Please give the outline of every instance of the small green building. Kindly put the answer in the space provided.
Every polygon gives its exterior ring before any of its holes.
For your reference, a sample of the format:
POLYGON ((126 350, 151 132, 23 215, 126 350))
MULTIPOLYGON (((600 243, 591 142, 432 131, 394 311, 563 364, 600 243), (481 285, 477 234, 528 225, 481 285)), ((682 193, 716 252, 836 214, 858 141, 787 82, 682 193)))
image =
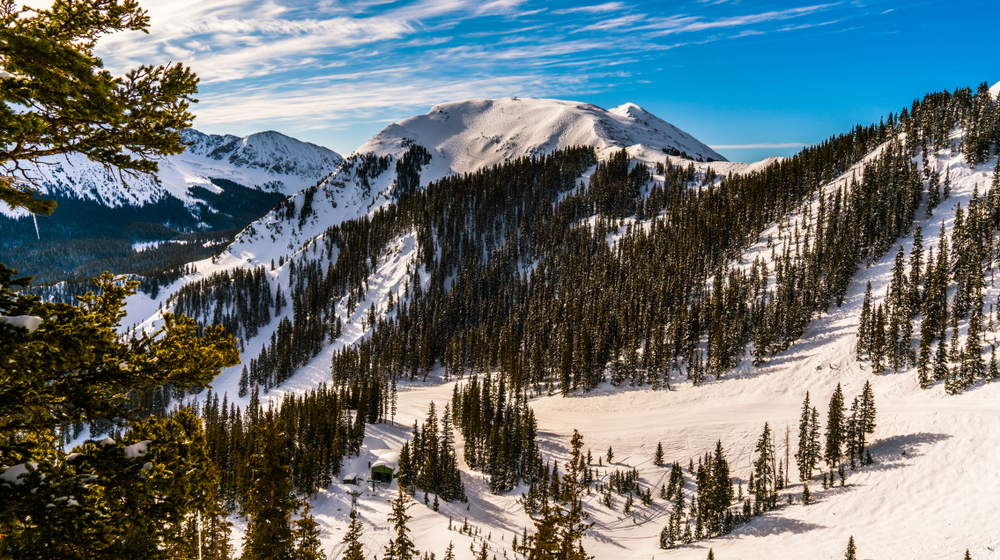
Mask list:
POLYGON ((397 474, 399 459, 399 454, 395 452, 392 452, 381 455, 378 459, 371 467, 371 480, 384 483, 391 483, 397 474))

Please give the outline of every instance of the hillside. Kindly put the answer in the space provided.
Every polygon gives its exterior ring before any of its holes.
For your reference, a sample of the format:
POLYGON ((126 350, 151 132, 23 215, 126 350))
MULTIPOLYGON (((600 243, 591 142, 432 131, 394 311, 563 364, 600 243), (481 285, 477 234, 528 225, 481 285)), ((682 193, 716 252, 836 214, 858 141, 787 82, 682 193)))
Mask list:
MULTIPOLYGON (((545 461, 566 461, 569 436, 577 428, 593 452, 597 481, 584 500, 595 524, 583 544, 596 557, 704 558, 711 546, 718 558, 841 558, 852 534, 863 558, 958 558, 966 548, 984 559, 994 550, 990 493, 965 490, 995 486, 995 453, 983 452, 1000 432, 994 366, 987 368, 996 338, 995 246, 1000 219, 1000 179, 997 175, 998 104, 986 87, 933 94, 883 121, 845 133, 787 159, 718 177, 714 165, 675 160, 656 145, 559 145, 538 158, 496 160, 496 167, 456 171, 443 164, 491 146, 473 132, 434 138, 422 125, 433 113, 386 128, 319 188, 301 194, 246 230, 229 251, 172 287, 167 308, 223 324, 240 339, 244 365, 223 372, 214 389, 243 410, 255 396, 271 402, 327 384, 370 397, 377 407, 358 456, 346 458, 338 473, 363 471, 379 450, 400 448, 433 400, 440 411, 472 376, 489 373, 494 395, 529 405, 537 423, 537 443, 545 461), (780 461, 797 450, 799 406, 808 391, 825 427, 830 396, 839 383, 849 402, 870 381, 879 411, 869 450, 875 463, 845 470, 847 483, 824 490, 817 470, 809 483, 816 503, 803 507, 797 471, 770 507, 721 534, 663 551, 659 537, 674 507, 658 497, 625 513, 626 493, 609 492, 611 468, 596 460, 612 445, 616 469, 637 468, 640 488, 657 492, 670 470, 651 465, 657 442, 663 444, 666 460, 684 465, 686 508, 698 492, 688 462, 698 463, 721 441, 734 481, 748 497, 757 438, 768 421, 780 461), (400 384, 398 411, 382 404, 389 382, 400 384), (341 208, 321 203, 335 193, 347 196, 341 208), (395 126, 424 134, 410 142, 395 126), (251 312, 237 307, 233 294, 242 293, 251 312)), ((441 556, 448 542, 478 551, 484 535, 497 556, 514 554, 510 539, 533 526, 517 498, 538 480, 530 467, 511 478, 507 468, 482 454, 501 445, 463 426, 456 450, 469 503, 441 503, 439 512, 419 504, 411 510, 418 548, 441 556), (478 536, 446 529, 467 519, 478 536)), ((327 550, 337 556, 348 519, 348 486, 311 487, 327 550)), ((396 483, 360 498, 368 555, 379 554, 389 537, 385 499, 396 483)), ((702 514, 687 510, 683 523, 692 530, 702 514)), ((532 146, 516 145, 511 154, 537 155, 532 146)))
MULTIPOLYGON (((278 210, 264 217, 239 236, 227 253, 240 263, 263 264, 289 254, 323 233, 329 226, 363 216, 396 199, 415 184, 422 187, 441 178, 469 173, 521 157, 546 154, 573 146, 593 146, 602 158, 619 149, 655 154, 662 160, 667 154, 679 161, 695 160, 725 162, 725 158, 685 132, 630 103, 606 111, 593 105, 562 100, 505 98, 468 100, 435 106, 428 113, 389 125, 350 155, 335 174, 325 179, 313 193, 299 194, 278 210), (408 163, 399 165, 405 156, 408 163)), ((737 171, 747 165, 723 163, 727 171, 737 171)))

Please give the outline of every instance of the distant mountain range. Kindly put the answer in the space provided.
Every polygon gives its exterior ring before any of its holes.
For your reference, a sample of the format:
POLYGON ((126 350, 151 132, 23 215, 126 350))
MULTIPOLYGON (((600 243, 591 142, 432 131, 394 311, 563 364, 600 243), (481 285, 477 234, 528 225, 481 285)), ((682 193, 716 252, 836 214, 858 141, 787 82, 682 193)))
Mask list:
POLYGON ((289 195, 314 184, 332 172, 344 159, 333 151, 271 131, 253 134, 243 138, 230 135, 207 135, 192 129, 181 134, 188 147, 184 153, 160 159, 159 183, 150 176, 123 179, 82 156, 75 155, 48 161, 36 168, 42 197, 57 200, 59 207, 52 217, 37 217, 37 225, 26 213, 0 207, 0 261, 35 275, 38 281, 53 281, 94 276, 106 267, 116 272, 147 272, 179 263, 178 259, 195 260, 219 249, 235 232, 260 216, 289 195), (172 253, 167 262, 159 258, 164 251, 172 253))

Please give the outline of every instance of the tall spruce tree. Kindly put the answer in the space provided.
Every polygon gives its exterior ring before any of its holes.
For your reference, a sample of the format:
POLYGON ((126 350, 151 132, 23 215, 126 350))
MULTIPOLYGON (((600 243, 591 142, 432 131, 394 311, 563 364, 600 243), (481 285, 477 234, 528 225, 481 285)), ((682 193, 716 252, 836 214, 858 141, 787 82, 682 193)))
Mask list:
POLYGON ((409 534, 411 530, 406 526, 412 517, 406 510, 412 505, 408 492, 407 494, 400 485, 396 498, 390 501, 392 507, 388 520, 392 526, 394 535, 385 548, 383 556, 384 560, 414 560, 419 558, 420 552, 416 548, 409 534))
POLYGON ((365 560, 363 545, 361 541, 363 532, 363 525, 357 512, 352 509, 351 516, 351 520, 347 532, 341 541, 348 546, 343 553, 342 560, 365 560))
POLYGON ((799 424, 799 431, 798 448, 796 452, 795 457, 799 472, 799 477, 800 481, 811 479, 816 460, 813 450, 812 432, 810 428, 811 424, 811 407, 809 394, 807 391, 803 404, 799 424))
POLYGON ((843 459, 843 448, 845 441, 845 408, 843 391, 839 383, 831 398, 829 407, 824 458, 827 464, 831 469, 838 465, 843 459))
POLYGON ((759 513, 774 508, 777 500, 777 485, 776 480, 777 474, 775 453, 772 435, 769 426, 766 422, 764 429, 756 445, 754 452, 755 456, 753 473, 754 477, 754 487, 750 489, 755 498, 754 510, 759 513))

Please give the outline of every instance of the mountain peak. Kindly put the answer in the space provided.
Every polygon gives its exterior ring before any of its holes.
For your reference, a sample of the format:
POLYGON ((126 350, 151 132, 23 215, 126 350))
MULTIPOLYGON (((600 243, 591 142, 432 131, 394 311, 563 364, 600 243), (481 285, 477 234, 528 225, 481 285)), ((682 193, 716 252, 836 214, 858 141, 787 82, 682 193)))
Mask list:
POLYGON ((623 104, 613 108, 608 111, 609 113, 638 119, 650 117, 652 115, 639 105, 631 102, 627 102, 623 104))
POLYGON ((992 86, 989 90, 992 96, 996 97, 1000 96, 1000 82, 998 82, 992 86))
POLYGON ((478 98, 435 105, 429 112, 386 127, 356 152, 398 156, 405 144, 419 144, 447 158, 450 173, 463 173, 477 170, 521 156, 546 153, 574 145, 589 145, 601 152, 618 150, 639 144, 676 155, 684 153, 692 159, 725 161, 724 157, 690 135, 633 103, 627 103, 608 111, 592 104, 557 99, 515 98, 488 99, 478 98))

